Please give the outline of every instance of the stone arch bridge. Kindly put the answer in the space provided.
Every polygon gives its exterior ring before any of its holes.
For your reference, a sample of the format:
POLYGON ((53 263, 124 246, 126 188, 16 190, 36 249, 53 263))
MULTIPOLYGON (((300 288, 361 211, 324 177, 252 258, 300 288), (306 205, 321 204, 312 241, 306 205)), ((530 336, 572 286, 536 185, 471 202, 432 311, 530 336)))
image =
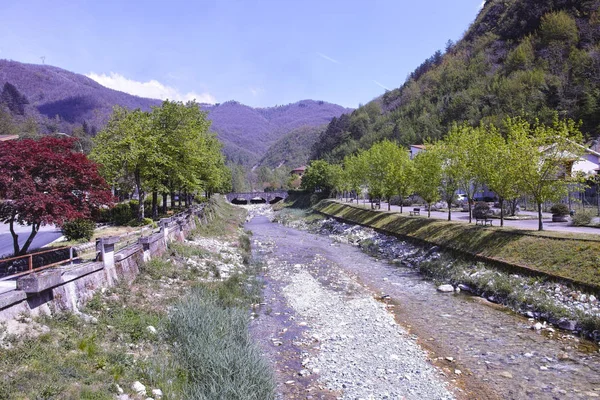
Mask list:
POLYGON ((270 203, 272 204, 285 199, 289 196, 287 191, 274 191, 272 192, 254 192, 236 193, 232 193, 226 194, 226 197, 229 202, 236 204, 266 203, 270 203))

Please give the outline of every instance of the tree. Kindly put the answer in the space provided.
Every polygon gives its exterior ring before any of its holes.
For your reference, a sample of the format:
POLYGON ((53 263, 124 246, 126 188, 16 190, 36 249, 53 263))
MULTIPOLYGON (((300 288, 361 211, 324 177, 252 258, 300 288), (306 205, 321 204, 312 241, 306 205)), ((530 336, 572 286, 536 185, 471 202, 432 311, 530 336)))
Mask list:
POLYGON ((536 121, 533 125, 521 118, 508 118, 505 122, 508 134, 508 139, 512 146, 527 162, 522 165, 520 172, 525 193, 533 197, 538 209, 538 230, 543 230, 542 211, 542 203, 549 201, 557 201, 569 194, 569 187, 581 181, 580 177, 574 176, 571 171, 573 163, 577 161, 582 153, 583 146, 578 144, 581 140, 581 134, 576 123, 571 120, 561 120, 555 115, 554 120, 550 127, 536 121))
POLYGON ((335 178, 330 164, 323 160, 314 160, 311 161, 302 178, 301 187, 304 190, 315 192, 322 192, 329 195, 335 186, 335 178))
POLYGON ((527 153, 523 151, 527 148, 520 145, 520 141, 515 132, 509 132, 508 138, 503 137, 493 125, 486 127, 486 133, 482 139, 483 152, 485 155, 485 162, 481 165, 482 169, 482 180, 498 197, 500 208, 500 226, 504 226, 504 201, 515 201, 524 191, 524 185, 522 172, 532 160, 527 160, 527 153))
POLYGON ((156 177, 161 171, 159 167, 160 163, 159 144, 158 137, 152 134, 150 123, 149 113, 138 110, 131 111, 116 105, 112 115, 106 126, 94 139, 95 146, 91 154, 91 158, 101 165, 101 171, 110 184, 115 184, 122 176, 133 176, 139 197, 138 221, 142 221, 144 217, 144 203, 146 192, 145 181, 156 177))
POLYGON ((451 143, 440 141, 434 145, 430 145, 427 151, 432 154, 437 153, 441 166, 441 177, 439 185, 440 195, 442 199, 448 206, 448 221, 451 221, 451 215, 452 204, 456 197, 456 193, 459 187, 459 183, 463 173, 461 169, 462 165, 460 155, 456 153, 459 148, 451 143))
POLYGON ((356 200, 358 205, 361 186, 365 184, 365 171, 366 169, 364 163, 365 159, 366 158, 362 156, 362 152, 357 155, 347 155, 344 159, 343 163, 344 169, 343 179, 347 182, 348 189, 356 193, 356 200))
MULTIPOLYGON (((448 134, 441 143, 446 161, 444 164, 444 181, 457 189, 461 189, 465 194, 467 198, 469 215, 469 223, 472 222, 472 204, 476 193, 480 191, 482 187, 482 177, 484 165, 489 165, 488 154, 485 152, 486 148, 482 145, 486 132, 484 127, 472 127, 465 123, 461 125, 454 124, 448 134)), ((445 189, 445 202, 452 202, 454 199, 454 194, 445 189)), ((452 189, 451 186, 446 189, 452 189)))
POLYGON ((0 94, 0 103, 4 103, 12 113, 22 116, 25 114, 25 105, 29 104, 28 98, 22 94, 18 90, 15 86, 8 82, 6 82, 3 87, 2 91, 0 94))
POLYGON ((442 161, 438 152, 430 150, 431 145, 429 145, 427 150, 419 152, 415 157, 413 161, 414 165, 415 187, 415 191, 428 205, 428 216, 430 218, 431 204, 439 200, 440 198, 440 193, 439 189, 441 184, 442 176, 442 161))
POLYGON ((0 204, 0 221, 8 223, 12 237, 15 256, 25 254, 42 225, 53 224, 62 225, 65 221, 77 218, 89 218, 91 210, 111 203, 112 198, 105 181, 98 173, 97 166, 84 155, 73 149, 75 139, 46 137, 36 141, 31 139, 0 142, 0 199, 4 199, 0 204), (31 232, 23 246, 19 246, 18 237, 14 230, 14 224, 25 224, 31 227, 31 232))

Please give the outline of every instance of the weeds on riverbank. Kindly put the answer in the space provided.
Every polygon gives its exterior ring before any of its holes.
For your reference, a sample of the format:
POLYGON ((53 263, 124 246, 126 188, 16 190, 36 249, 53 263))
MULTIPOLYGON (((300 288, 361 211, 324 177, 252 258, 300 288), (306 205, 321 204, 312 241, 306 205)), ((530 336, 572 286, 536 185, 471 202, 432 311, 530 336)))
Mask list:
POLYGON ((450 283, 456 286, 460 284, 466 285, 473 294, 490 299, 497 303, 501 303, 522 314, 529 312, 539 318, 557 324, 563 319, 577 321, 578 328, 584 336, 593 337, 596 341, 600 336, 600 317, 575 308, 569 307, 558 301, 549 293, 540 287, 546 280, 542 277, 529 277, 518 275, 512 275, 488 266, 483 263, 473 263, 466 260, 458 259, 445 255, 438 258, 421 262, 418 267, 421 273, 439 283, 450 283))
POLYGON ((250 316, 249 305, 260 301, 260 282, 253 277, 261 266, 250 262, 248 233, 241 233, 239 227, 245 217, 245 210, 219 203, 212 222, 220 227, 204 227, 195 233, 208 232, 222 241, 233 243, 246 262, 236 267, 228 279, 206 279, 206 266, 226 263, 231 254, 215 253, 188 243, 172 243, 163 258, 156 258, 141 266, 139 275, 131 285, 122 282, 114 287, 97 292, 82 310, 85 314, 77 315, 58 311, 37 318, 21 317, 21 325, 31 333, 7 336, 6 329, 0 326, 0 342, 6 347, 0 350, 0 400, 27 399, 72 399, 107 400, 116 398, 120 389, 133 395, 131 384, 138 380, 146 386, 146 393, 140 394, 139 398, 150 396, 152 389, 159 388, 163 393, 163 400, 190 398, 197 399, 228 398, 273 399, 272 375, 265 364, 261 364, 259 352, 251 346, 247 325, 250 316), (230 396, 212 396, 215 388, 210 382, 219 382, 230 396), (200 379, 195 368, 198 362, 208 365, 200 379), (205 344, 201 349, 183 348, 184 343, 205 344), (189 258, 201 258, 205 265, 189 263, 189 258), (246 396, 255 390, 259 397, 246 396))

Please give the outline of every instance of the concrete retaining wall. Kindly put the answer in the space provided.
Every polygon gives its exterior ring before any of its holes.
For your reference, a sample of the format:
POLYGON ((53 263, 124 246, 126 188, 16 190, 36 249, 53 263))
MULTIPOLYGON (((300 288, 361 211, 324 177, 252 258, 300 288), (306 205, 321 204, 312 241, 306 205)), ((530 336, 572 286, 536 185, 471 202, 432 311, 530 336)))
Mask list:
POLYGON ((194 216, 202 217, 202 209, 192 209, 173 217, 161 220, 159 232, 149 236, 140 238, 138 242, 115 252, 114 248, 119 238, 103 238, 98 240, 97 245, 100 261, 54 268, 18 278, 16 284, 17 289, 0 294, 0 322, 17 317, 21 314, 39 315, 41 313, 51 314, 57 311, 68 311, 76 313, 94 294, 100 288, 113 286, 122 280, 130 284, 137 276, 144 262, 161 255, 166 251, 168 243, 174 241, 182 241, 196 226, 194 216))

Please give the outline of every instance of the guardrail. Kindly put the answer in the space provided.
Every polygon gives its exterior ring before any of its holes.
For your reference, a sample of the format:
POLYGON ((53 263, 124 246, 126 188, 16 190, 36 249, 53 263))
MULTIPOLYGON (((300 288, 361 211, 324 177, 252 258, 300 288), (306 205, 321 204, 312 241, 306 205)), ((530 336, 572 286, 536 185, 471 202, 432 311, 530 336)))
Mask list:
MULTIPOLYGON (((90 242, 79 246, 68 246, 46 250, 12 258, 0 259, 0 281, 4 281, 16 278, 36 272, 68 263, 72 263, 77 260, 81 263, 85 263, 97 260, 99 250, 97 243, 90 242), (45 264, 44 256, 39 262, 34 261, 36 257, 53 253, 59 253, 68 249, 68 257, 63 257, 62 260, 45 264), (82 256, 90 253, 94 254, 92 258, 82 256)), ((153 228, 146 226, 138 230, 120 236, 112 237, 115 245, 114 251, 118 251, 135 244, 139 243, 140 239, 145 236, 150 236, 161 231, 162 228, 153 228)), ((167 219, 174 222, 190 216, 195 212, 188 209, 167 219)), ((201 211, 204 207, 201 205, 196 211, 201 211)))
MULTIPOLYGON (((0 270, 0 281, 4 281, 56 266, 67 263, 71 263, 75 260, 79 259, 79 257, 74 257, 74 251, 73 247, 66 246, 61 248, 56 248, 48 250, 0 260, 0 266, 4 266, 6 263, 6 267, 0 270), (47 264, 43 264, 34 268, 34 258, 46 254, 53 253, 57 253, 62 250, 66 250, 69 249, 69 257, 53 263, 47 264), (10 273, 11 270, 23 270, 15 273, 10 273), (6 268, 6 272, 2 271, 6 268)), ((42 257, 42 264, 44 261, 42 257)))

